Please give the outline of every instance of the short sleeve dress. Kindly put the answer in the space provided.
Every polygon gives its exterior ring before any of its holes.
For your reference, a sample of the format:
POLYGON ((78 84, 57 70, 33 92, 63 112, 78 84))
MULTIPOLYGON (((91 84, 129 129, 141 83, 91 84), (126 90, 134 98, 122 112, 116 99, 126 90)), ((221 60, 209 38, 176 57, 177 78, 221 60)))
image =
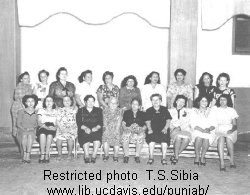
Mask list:
POLYGON ((170 125, 171 133, 171 138, 172 138, 174 142, 177 136, 181 138, 189 138, 190 142, 192 139, 192 133, 193 131, 191 127, 190 118, 190 112, 191 110, 187 108, 183 108, 179 110, 178 110, 175 108, 169 110, 170 113, 172 118, 170 125), (172 129, 179 127, 181 128, 181 131, 175 131, 172 129))
POLYGON ((101 93, 103 96, 103 101, 107 104, 110 98, 110 97, 114 97, 118 98, 119 96, 119 87, 117 85, 113 85, 112 89, 111 91, 107 85, 100 85, 98 89, 97 88, 97 93, 101 93))
POLYGON ((123 110, 119 108, 118 108, 114 111, 112 111, 108 108, 107 108, 103 110, 103 131, 102 142, 104 143, 106 142, 110 144, 110 146, 119 146, 121 142, 121 126, 123 110))
POLYGON ((137 98, 141 103, 142 99, 141 101, 141 96, 140 89, 138 88, 129 89, 126 87, 124 87, 120 89, 119 98, 119 104, 120 108, 124 108, 124 106, 127 110, 131 109, 131 102, 133 98, 137 98))
POLYGON ((38 109, 43 108, 43 104, 42 106, 44 98, 48 95, 49 91, 49 84, 46 84, 46 85, 40 82, 39 82, 35 84, 34 89, 35 94, 38 96, 38 104, 36 108, 38 109))
POLYGON ((191 84, 184 83, 183 85, 177 85, 177 83, 175 82, 173 83, 168 86, 167 93, 167 98, 170 98, 171 100, 170 104, 169 102, 170 108, 173 108, 173 104, 175 99, 177 95, 184 95, 189 100, 193 100, 193 88, 191 84))
POLYGON ((70 139, 76 139, 77 135, 77 129, 76 118, 77 108, 73 107, 68 108, 62 107, 64 108, 59 108, 57 112, 57 117, 56 121, 57 125, 57 130, 56 134, 55 139, 65 140, 70 139))
POLYGON ((222 108, 223 107, 219 107, 215 109, 217 122, 218 123, 218 127, 215 132, 216 136, 216 138, 214 142, 215 145, 217 145, 217 142, 218 138, 222 136, 228 138, 234 143, 237 141, 237 130, 230 134, 227 134, 227 131, 231 130, 233 126, 232 124, 232 120, 235 119, 237 119, 239 117, 235 109, 230 107, 222 108))
POLYGON ((207 87, 203 85, 198 84, 198 85, 195 86, 195 89, 196 87, 199 91, 198 97, 199 96, 207 96, 210 100, 211 101, 213 100, 214 96, 214 92, 216 87, 214 86, 209 86, 207 87))
POLYGON ((172 118, 167 108, 161 105, 158 111, 153 107, 147 109, 146 114, 146 121, 150 121, 151 123, 151 127, 153 131, 153 133, 151 134, 146 133, 146 142, 148 143, 152 142, 159 143, 168 143, 166 144, 170 145, 170 131, 169 129, 167 134, 162 133, 162 131, 164 128, 166 124, 167 120, 171 120, 172 118))
POLYGON ((232 99, 232 97, 235 98, 236 98, 236 94, 234 90, 229 88, 227 88, 223 90, 220 90, 217 86, 214 91, 214 94, 213 95, 215 100, 219 100, 217 99, 223 94, 229 95, 232 99))
POLYGON ((122 137, 122 142, 138 143, 143 143, 145 140, 145 132, 141 130, 143 129, 141 128, 145 126, 145 113, 141 111, 137 111, 136 115, 135 116, 133 112, 131 109, 125 111, 123 117, 123 121, 125 124, 125 126, 129 128, 129 133, 125 133, 123 130, 122 137))
POLYGON ((198 137, 205 139, 208 139, 210 145, 213 144, 213 143, 215 139, 215 132, 217 128, 217 125, 216 114, 214 111, 214 109, 207 108, 207 109, 204 113, 199 110, 200 109, 193 108, 191 114, 190 118, 191 122, 191 127, 193 128, 193 138, 192 142, 195 142, 195 139, 198 137), (210 133, 204 133, 194 129, 196 126, 200 127, 204 129, 213 126, 215 127, 215 130, 210 131, 210 133))
POLYGON ((84 144, 89 142, 100 141, 100 143, 102 139, 102 135, 103 117, 102 110, 101 108, 93 107, 92 111, 90 112, 88 111, 86 107, 83 107, 79 109, 77 115, 78 134, 78 140, 81 147, 83 147, 84 144), (92 128, 97 126, 98 124, 102 128, 97 131, 89 133, 91 134, 86 134, 85 131, 81 129, 82 124, 83 125, 87 127, 91 130, 92 128))

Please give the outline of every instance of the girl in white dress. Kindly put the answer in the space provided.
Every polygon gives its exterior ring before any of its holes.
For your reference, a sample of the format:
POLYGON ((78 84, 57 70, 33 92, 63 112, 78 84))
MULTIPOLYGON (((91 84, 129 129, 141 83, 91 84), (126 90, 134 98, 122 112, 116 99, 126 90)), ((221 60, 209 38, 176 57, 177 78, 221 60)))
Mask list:
POLYGON ((194 108, 190 117, 191 121, 191 126, 193 129, 193 138, 195 149, 195 159, 194 163, 195 165, 199 165, 206 166, 205 155, 210 145, 214 142, 215 136, 215 129, 217 128, 217 124, 216 115, 213 110, 208 107, 210 103, 208 97, 204 96, 201 96, 196 99, 195 104, 195 108, 194 108), (201 157, 200 155, 201 152, 201 157))
POLYGON ((223 94, 218 98, 217 104, 218 108, 216 110, 216 116, 218 124, 218 128, 215 133, 216 133, 216 138, 214 143, 217 144, 220 160, 220 168, 221 172, 226 170, 224 162, 224 146, 225 140, 230 157, 230 168, 236 168, 236 166, 234 160, 234 144, 237 140, 237 118, 239 117, 235 109, 231 107, 230 106, 231 97, 229 95, 223 94))

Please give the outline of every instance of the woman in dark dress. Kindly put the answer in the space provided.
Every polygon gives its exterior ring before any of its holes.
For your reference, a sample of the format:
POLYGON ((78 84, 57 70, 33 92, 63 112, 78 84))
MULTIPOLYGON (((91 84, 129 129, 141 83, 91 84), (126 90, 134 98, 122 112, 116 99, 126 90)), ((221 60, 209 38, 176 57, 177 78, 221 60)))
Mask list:
POLYGON ((170 122, 172 118, 167 108, 163 106, 161 106, 162 96, 159 94, 154 94, 150 97, 153 107, 147 109, 146 114, 146 123, 148 130, 146 137, 146 141, 149 145, 149 157, 148 164, 153 164, 154 160, 153 155, 155 144, 156 143, 160 143, 162 147, 162 158, 161 162, 163 166, 167 164, 166 155, 167 149, 167 145, 170 145, 170 132, 169 130, 170 122))
POLYGON ((135 159, 136 163, 140 163, 140 152, 144 142, 145 138, 146 125, 145 124, 145 116, 144 112, 140 111, 141 102, 139 99, 135 98, 131 100, 131 109, 124 112, 122 124, 123 129, 122 136, 122 140, 124 152, 124 163, 128 163, 129 157, 129 143, 137 144, 136 145, 136 152, 135 159))
POLYGON ((66 68, 64 67, 60 67, 62 68, 59 68, 56 74, 56 77, 57 81, 52 82, 49 89, 49 96, 53 97, 54 100, 57 107, 63 107, 63 97, 68 96, 71 98, 73 98, 74 104, 75 102, 75 87, 73 83, 67 81, 67 79, 68 73, 66 68))
POLYGON ((84 150, 85 157, 84 158, 85 163, 91 163, 89 162, 95 163, 96 159, 97 151, 101 144, 102 135, 103 117, 101 108, 95 107, 94 108, 95 103, 95 99, 93 95, 88 95, 84 97, 85 107, 83 107, 79 109, 76 118, 77 116, 78 134, 78 140, 80 145, 84 150), (89 144, 92 143, 93 141, 93 151, 91 159, 90 160, 89 153, 89 144))
POLYGON ((213 99, 213 95, 216 87, 214 86, 213 85, 213 75, 209 74, 211 73, 205 72, 204 72, 200 78, 199 81, 199 85, 198 83, 195 87, 194 99, 198 98, 200 96, 205 96, 209 98, 211 102, 213 99))

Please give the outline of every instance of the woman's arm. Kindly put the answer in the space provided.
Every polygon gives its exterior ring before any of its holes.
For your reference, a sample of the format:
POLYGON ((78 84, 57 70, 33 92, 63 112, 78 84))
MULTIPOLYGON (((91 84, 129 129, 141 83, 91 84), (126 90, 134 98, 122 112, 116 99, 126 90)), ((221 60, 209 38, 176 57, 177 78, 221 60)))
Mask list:
POLYGON ((162 129, 162 133, 167 134, 168 128, 170 127, 170 123, 171 121, 172 120, 168 119, 166 120, 166 124, 163 130, 162 129))
POLYGON ((77 105, 79 105, 80 108, 84 107, 84 103, 81 101, 80 96, 79 94, 75 94, 75 98, 77 105))
POLYGON ((194 92, 194 101, 199 95, 199 88, 196 86, 195 85, 194 92))
POLYGON ((20 110, 19 110, 17 114, 17 125, 16 123, 17 127, 18 128, 24 131, 26 129, 22 126, 23 114, 22 112, 24 111, 20 110))
POLYGON ((97 92, 97 97, 99 104, 106 108, 109 106, 104 102, 103 98, 103 94, 101 92, 97 92))
POLYGON ((232 129, 227 132, 229 134, 230 134, 237 130, 237 119, 236 118, 232 120, 232 129))
POLYGON ((152 134, 153 132, 151 125, 151 121, 146 121, 146 125, 148 130, 148 134, 152 134))

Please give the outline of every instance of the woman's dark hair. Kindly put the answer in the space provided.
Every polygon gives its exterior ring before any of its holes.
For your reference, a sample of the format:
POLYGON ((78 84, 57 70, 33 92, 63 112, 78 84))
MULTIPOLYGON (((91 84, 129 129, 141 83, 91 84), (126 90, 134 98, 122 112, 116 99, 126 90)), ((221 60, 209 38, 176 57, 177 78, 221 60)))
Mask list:
POLYGON ((203 83, 204 76, 207 76, 205 75, 209 76, 209 77, 211 81, 210 82, 210 87, 212 85, 213 81, 213 75, 207 72, 204 72, 200 78, 199 80, 199 84, 200 86, 204 86, 204 81, 203 83))
POLYGON ((30 98, 32 98, 35 102, 34 108, 37 106, 38 102, 38 97, 36 95, 32 94, 33 95, 26 95, 22 98, 22 102, 26 109, 28 107, 26 103, 26 101, 30 98))
POLYGON ((114 76, 113 72, 107 71, 105 72, 104 73, 102 77, 103 82, 105 83, 105 77, 108 75, 112 77, 113 80, 114 76))
POLYGON ((49 72, 43 69, 44 70, 39 71, 38 74, 38 79, 41 83, 40 75, 43 73, 44 73, 48 76, 47 77, 49 76, 49 72))
POLYGON ((60 80, 59 76, 61 71, 66 71, 67 73, 67 69, 64 67, 60 67, 57 72, 56 75, 56 80, 59 81, 60 80))
POLYGON ((176 69, 174 73, 175 78, 176 78, 178 73, 180 72, 181 73, 185 76, 186 76, 186 71, 183 69, 176 69))
POLYGON ((19 75, 17 80, 18 82, 19 83, 20 83, 24 76, 27 75, 29 76, 29 73, 27 71, 19 75))
POLYGON ((195 100, 194 103, 194 107, 198 109, 200 108, 200 101, 204 98, 206 98, 208 103, 207 106, 208 108, 209 106, 211 101, 209 97, 205 95, 200 95, 202 96, 198 96, 195 100))
POLYGON ((78 78, 79 83, 82 83, 83 82, 85 77, 87 74, 91 74, 92 76, 92 71, 91 70, 87 70, 83 72, 82 72, 78 78))
POLYGON ((127 85, 127 81, 130 79, 132 79, 134 82, 134 87, 136 88, 138 84, 136 77, 132 75, 128 75, 130 76, 125 77, 121 83, 121 88, 126 86, 127 85))
POLYGON ((135 101, 137 101, 141 107, 141 100, 140 99, 135 97, 136 98, 132 98, 131 103, 131 104, 135 101))
POLYGON ((219 87, 219 81, 221 77, 225 77, 226 78, 228 82, 227 87, 230 81, 230 77, 229 74, 225 73, 220 73, 217 78, 216 82, 216 86, 219 87))
POLYGON ((220 99, 222 98, 226 98, 227 100, 227 106, 229 107, 233 107, 233 103, 230 95, 228 94, 223 94, 220 96, 219 97, 216 102, 216 106, 218 107, 222 106, 220 104, 220 99))
MULTIPOLYGON (((71 97, 67 95, 68 96, 64 96, 63 99, 66 97, 70 98, 71 102, 71 105, 69 106, 73 106, 74 102, 73 97, 71 97)), ((63 106, 64 108, 64 105, 63 106)))
POLYGON ((145 85, 151 83, 151 82, 150 78, 154 75, 152 74, 157 74, 159 78, 157 83, 160 84, 161 83, 160 78, 160 74, 158 72, 154 71, 153 71, 148 75, 147 76, 145 79, 144 85, 145 83, 145 85))
POLYGON ((87 102, 90 98, 94 99, 95 102, 95 97, 92 95, 86 95, 84 98, 84 102, 87 102))
POLYGON ((46 100, 49 98, 51 98, 53 100, 53 104, 52 109, 55 109, 56 107, 53 97, 48 95, 49 96, 46 96, 43 102, 43 108, 47 108, 46 104, 46 100))
POLYGON ((152 94, 150 97, 151 102, 154 97, 159 97, 159 98, 162 102, 162 96, 160 94, 156 93, 157 94, 152 94))
POLYGON ((188 106, 187 105, 187 100, 188 100, 186 96, 182 95, 177 95, 174 101, 173 105, 176 109, 177 105, 177 100, 180 99, 184 99, 185 101, 184 107, 188 106))

